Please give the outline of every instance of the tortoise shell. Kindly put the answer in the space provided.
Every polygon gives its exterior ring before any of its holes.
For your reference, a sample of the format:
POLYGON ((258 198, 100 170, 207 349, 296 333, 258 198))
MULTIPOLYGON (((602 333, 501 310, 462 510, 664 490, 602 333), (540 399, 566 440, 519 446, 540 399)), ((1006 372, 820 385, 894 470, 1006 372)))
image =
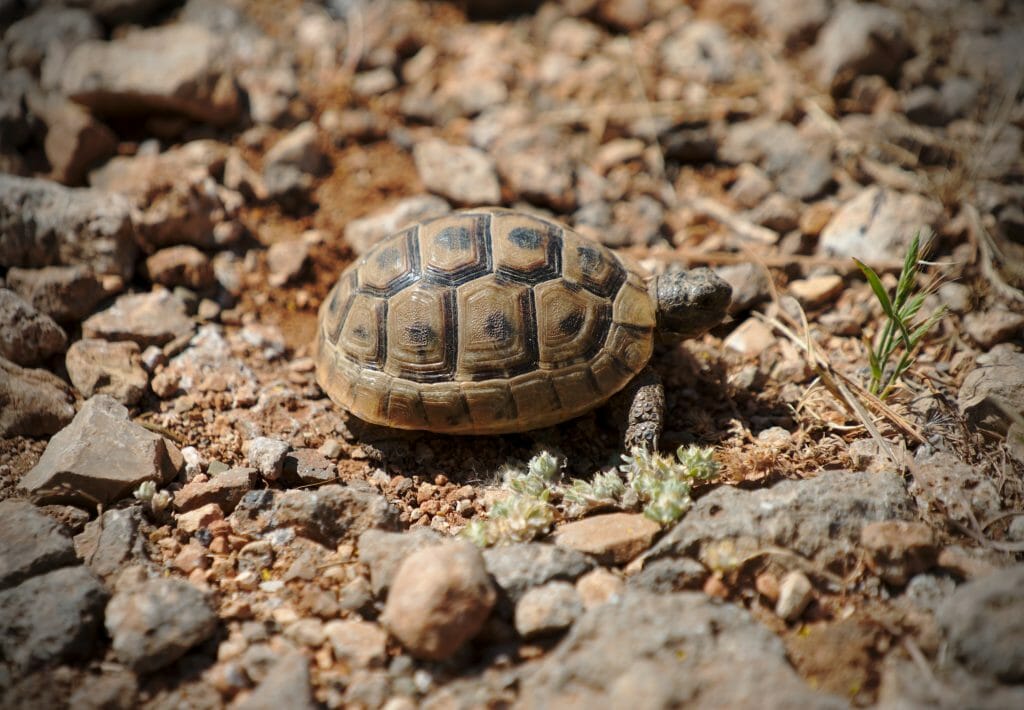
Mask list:
POLYGON ((489 434, 521 431, 553 425, 594 409, 626 385, 648 363, 654 344, 655 308, 639 268, 599 244, 559 224, 530 215, 497 209, 472 209, 418 223, 383 240, 344 271, 320 308, 315 360, 318 382, 334 402, 365 421, 397 428, 460 434, 489 434))

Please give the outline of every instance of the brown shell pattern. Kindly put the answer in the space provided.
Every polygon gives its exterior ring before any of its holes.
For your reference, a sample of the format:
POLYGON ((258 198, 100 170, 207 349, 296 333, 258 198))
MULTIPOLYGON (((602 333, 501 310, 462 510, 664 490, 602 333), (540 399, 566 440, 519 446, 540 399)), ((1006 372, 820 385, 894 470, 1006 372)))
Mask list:
POLYGON ((320 309, 316 359, 318 381, 331 399, 363 420, 392 427, 462 434, 488 434, 530 430, 564 421, 601 405, 645 366, 652 352, 655 311, 640 272, 601 245, 555 223, 517 212, 479 209, 463 211, 418 224, 382 241, 343 273, 320 309))

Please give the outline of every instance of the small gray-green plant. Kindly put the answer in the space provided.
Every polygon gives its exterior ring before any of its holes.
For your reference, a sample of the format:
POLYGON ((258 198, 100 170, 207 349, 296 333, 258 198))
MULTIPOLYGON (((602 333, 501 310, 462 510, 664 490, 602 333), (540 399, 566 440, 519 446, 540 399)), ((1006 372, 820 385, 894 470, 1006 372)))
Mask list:
POLYGON ((869 344, 868 352, 871 375, 868 391, 882 399, 886 398, 913 363, 917 348, 924 337, 946 313, 946 307, 939 307, 929 316, 923 319, 917 318, 926 298, 931 292, 927 289, 915 292, 916 280, 920 265, 920 252, 921 232, 914 236, 907 252, 894 294, 890 297, 876 272, 860 260, 854 259, 867 280, 886 317, 886 323, 873 344, 869 344), (892 362, 898 351, 899 359, 892 362))
POLYGON ((157 517, 162 516, 165 510, 170 506, 172 499, 171 494, 165 490, 158 490, 155 482, 150 479, 141 483, 133 493, 134 498, 142 503, 151 513, 157 517))
POLYGON ((481 546, 531 540, 548 531, 553 523, 558 509, 553 501, 559 501, 563 516, 574 519, 598 508, 642 509, 646 516, 663 525, 678 520, 691 504, 690 494, 693 483, 711 479, 718 471, 710 450, 691 446, 678 448, 674 458, 640 448, 634 448, 619 467, 599 472, 589 481, 574 479, 567 485, 560 482, 560 467, 555 457, 545 451, 532 458, 525 469, 510 467, 503 472, 503 486, 508 494, 490 507, 485 517, 474 520, 463 529, 461 535, 481 546))

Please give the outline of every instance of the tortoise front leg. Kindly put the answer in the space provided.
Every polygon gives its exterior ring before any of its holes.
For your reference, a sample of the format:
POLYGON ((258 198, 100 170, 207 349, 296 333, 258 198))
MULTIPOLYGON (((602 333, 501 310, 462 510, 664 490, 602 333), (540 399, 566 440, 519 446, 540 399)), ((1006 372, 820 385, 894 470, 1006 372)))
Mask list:
POLYGON ((624 440, 626 452, 635 447, 643 447, 656 452, 664 421, 665 397, 661 377, 649 366, 637 376, 620 394, 628 407, 621 420, 624 427, 624 440))

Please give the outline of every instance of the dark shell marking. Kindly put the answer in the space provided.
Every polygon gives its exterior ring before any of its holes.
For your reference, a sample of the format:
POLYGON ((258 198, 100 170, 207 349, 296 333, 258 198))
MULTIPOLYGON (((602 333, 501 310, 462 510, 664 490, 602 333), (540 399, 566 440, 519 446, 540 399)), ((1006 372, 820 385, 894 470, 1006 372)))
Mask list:
POLYGON ((624 386, 648 361, 653 343, 654 309, 640 273, 604 247, 550 221, 509 211, 467 210, 416 225, 384 240, 344 272, 321 309, 316 371, 321 385, 336 402, 365 420, 401 428, 420 428, 453 433, 492 433, 524 430, 557 423, 594 408, 624 386))

